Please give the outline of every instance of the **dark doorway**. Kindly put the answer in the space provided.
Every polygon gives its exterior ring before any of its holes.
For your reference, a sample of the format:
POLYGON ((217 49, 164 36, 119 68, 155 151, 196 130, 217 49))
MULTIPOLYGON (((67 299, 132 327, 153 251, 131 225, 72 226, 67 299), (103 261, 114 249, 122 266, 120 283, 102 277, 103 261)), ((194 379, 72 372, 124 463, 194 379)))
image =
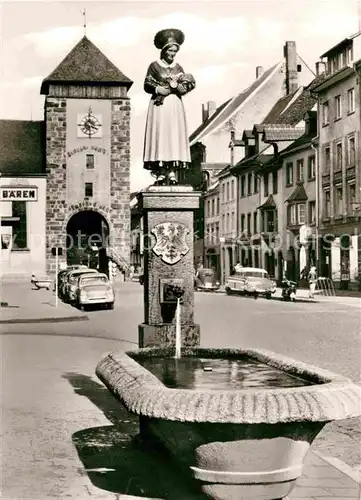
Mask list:
POLYGON ((295 250, 293 247, 290 247, 287 254, 287 266, 286 275, 287 279, 297 282, 298 282, 299 273, 297 271, 297 264, 295 250))
POLYGON ((230 275, 234 265, 233 262, 233 252, 232 248, 228 247, 228 256, 229 264, 228 275, 230 275))
POLYGON ((220 279, 220 268, 219 255, 217 254, 213 251, 208 250, 207 253, 207 262, 206 264, 208 268, 212 269, 216 272, 217 278, 218 279, 220 279))
POLYGON ((332 240, 325 237, 321 239, 321 249, 320 276, 330 278, 332 278, 332 263, 331 258, 332 254, 331 250, 332 246, 332 240))
POLYGON ((67 265, 80 264, 87 265, 88 267, 96 269, 100 272, 108 273, 108 261, 106 251, 109 240, 109 227, 104 217, 96 211, 86 210, 74 214, 70 219, 67 225, 67 265))
POLYGON ((348 290, 350 281, 350 253, 351 239, 350 235, 344 234, 340 239, 340 288, 344 290, 348 290))
POLYGON ((275 277, 275 257, 274 252, 275 251, 271 250, 265 253, 265 266, 268 273, 270 277, 275 277))
POLYGON ((278 254, 278 284, 281 284, 283 279, 284 269, 284 262, 283 255, 282 251, 279 251, 278 254))

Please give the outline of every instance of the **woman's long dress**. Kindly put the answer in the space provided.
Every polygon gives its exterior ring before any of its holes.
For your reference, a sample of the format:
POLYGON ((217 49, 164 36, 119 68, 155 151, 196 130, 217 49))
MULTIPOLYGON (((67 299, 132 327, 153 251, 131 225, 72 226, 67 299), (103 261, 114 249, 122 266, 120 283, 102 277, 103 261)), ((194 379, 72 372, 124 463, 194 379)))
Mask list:
POLYGON ((143 154, 144 167, 156 174, 163 173, 174 168, 175 170, 187 168, 191 161, 186 118, 184 107, 181 96, 176 92, 164 97, 163 103, 159 105, 155 104, 156 95, 156 87, 160 85, 168 88, 168 78, 184 72, 181 66, 177 63, 173 63, 169 65, 162 61, 156 61, 151 63, 148 69, 144 84, 144 90, 148 93, 152 94, 147 113, 144 145, 144 156, 143 154))

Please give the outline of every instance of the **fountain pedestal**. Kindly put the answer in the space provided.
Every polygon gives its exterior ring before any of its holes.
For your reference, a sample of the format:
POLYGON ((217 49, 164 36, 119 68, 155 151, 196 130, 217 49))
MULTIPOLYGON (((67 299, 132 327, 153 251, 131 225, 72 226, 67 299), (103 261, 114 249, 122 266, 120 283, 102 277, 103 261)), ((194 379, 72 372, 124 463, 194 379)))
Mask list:
POLYGON ((141 192, 138 196, 139 207, 143 214, 144 230, 144 322, 138 326, 139 339, 139 347, 166 346, 175 345, 176 313, 177 299, 171 295, 172 286, 180 286, 185 290, 182 298, 181 317, 182 347, 194 347, 199 345, 200 339, 200 326, 194 323, 194 281, 193 232, 194 211, 199 208, 200 193, 193 191, 192 186, 150 186, 147 191, 141 192))

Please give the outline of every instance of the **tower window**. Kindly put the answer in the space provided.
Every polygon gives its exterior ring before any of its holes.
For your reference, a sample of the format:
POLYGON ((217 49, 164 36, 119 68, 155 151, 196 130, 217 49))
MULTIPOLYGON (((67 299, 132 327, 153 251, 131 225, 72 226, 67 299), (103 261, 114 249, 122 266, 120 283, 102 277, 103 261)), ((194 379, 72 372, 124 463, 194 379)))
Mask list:
POLYGON ((86 154, 86 168, 89 169, 94 169, 94 155, 92 154, 86 154))
POLYGON ((85 183, 85 197, 90 198, 93 196, 93 183, 85 183))

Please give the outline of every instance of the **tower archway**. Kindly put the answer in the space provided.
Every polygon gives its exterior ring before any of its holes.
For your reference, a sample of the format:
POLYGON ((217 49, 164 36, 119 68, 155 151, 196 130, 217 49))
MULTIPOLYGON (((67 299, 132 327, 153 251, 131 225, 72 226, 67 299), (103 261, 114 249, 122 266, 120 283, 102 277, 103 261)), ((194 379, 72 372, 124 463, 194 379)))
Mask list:
POLYGON ((68 221, 66 228, 66 233, 67 265, 80 264, 84 264, 101 272, 108 273, 107 247, 109 246, 109 226, 107 221, 103 215, 94 210, 81 210, 72 215, 68 221))

